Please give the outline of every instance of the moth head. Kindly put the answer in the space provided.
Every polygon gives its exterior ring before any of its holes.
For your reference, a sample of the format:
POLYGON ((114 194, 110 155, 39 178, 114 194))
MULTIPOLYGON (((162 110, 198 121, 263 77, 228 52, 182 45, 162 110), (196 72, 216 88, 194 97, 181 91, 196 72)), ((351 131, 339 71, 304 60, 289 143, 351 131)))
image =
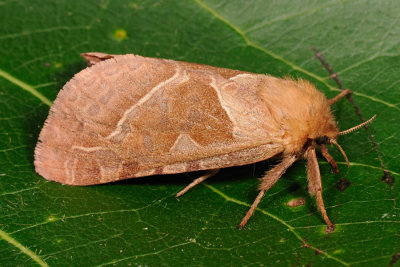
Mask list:
POLYGON ((376 115, 373 116, 373 117, 366 121, 358 125, 344 131, 341 131, 336 133, 333 131, 327 131, 325 135, 318 136, 318 137, 313 140, 315 145, 321 146, 321 150, 324 157, 332 164, 332 160, 334 162, 333 158, 329 155, 327 149, 325 145, 329 144, 333 144, 337 146, 338 150, 339 149, 346 161, 348 166, 349 166, 349 162, 347 157, 344 151, 337 141, 338 136, 347 134, 351 132, 355 131, 366 125, 375 119, 376 115))

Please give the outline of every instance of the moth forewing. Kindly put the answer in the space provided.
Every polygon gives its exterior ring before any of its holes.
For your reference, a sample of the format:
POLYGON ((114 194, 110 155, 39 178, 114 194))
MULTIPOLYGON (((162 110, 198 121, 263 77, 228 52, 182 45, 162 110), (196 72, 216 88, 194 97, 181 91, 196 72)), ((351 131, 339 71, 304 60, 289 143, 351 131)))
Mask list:
MULTIPOLYGON (((261 100, 253 101, 258 97, 255 88, 242 86, 244 72, 161 59, 147 58, 131 55, 120 55, 108 60, 99 62, 75 75, 63 88, 54 102, 49 115, 39 137, 39 142, 35 152, 35 164, 37 172, 48 179, 72 185, 87 185, 105 183, 135 177, 212 169, 248 164, 269 158, 283 151, 282 144, 272 141, 270 133, 276 132, 276 126, 261 100)), ((254 74, 255 78, 247 77, 256 81, 265 76, 254 74)))

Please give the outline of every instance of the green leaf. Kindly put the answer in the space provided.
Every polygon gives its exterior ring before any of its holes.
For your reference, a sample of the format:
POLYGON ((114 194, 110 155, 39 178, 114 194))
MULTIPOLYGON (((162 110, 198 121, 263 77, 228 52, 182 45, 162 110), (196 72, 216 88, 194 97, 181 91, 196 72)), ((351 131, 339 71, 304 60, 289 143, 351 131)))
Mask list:
MULTIPOLYGON (((399 196, 400 160, 399 115, 400 84, 399 80, 400 44, 399 1, 267 1, 261 0, 239 1, 197 0, 189 1, 76 1, 40 1, 2 0, 0 6, 0 265, 112 265, 229 266, 256 265, 279 266, 310 265, 399 266, 400 251, 399 196), (297 162, 265 196, 244 230, 239 231, 236 227, 256 196, 257 178, 276 161, 226 169, 177 200, 174 195, 198 174, 174 175, 131 179, 126 182, 86 187, 73 187, 47 181, 34 172, 33 151, 51 103, 64 83, 86 66, 79 53, 97 51, 118 54, 133 53, 145 56, 159 57, 282 76, 289 75, 312 80, 329 98, 337 94, 336 86, 314 55, 311 46, 319 49, 336 72, 344 85, 354 91, 353 98, 364 119, 378 114, 368 131, 360 130, 338 139, 352 163, 348 169, 337 149, 331 148, 333 157, 339 161, 340 174, 331 174, 329 165, 320 160, 325 202, 330 219, 337 225, 332 234, 325 234, 325 225, 313 199, 307 195, 304 161, 297 162), (381 163, 395 179, 392 187, 381 181, 383 174, 381 163), (306 204, 298 207, 287 207, 286 202, 299 197, 305 198, 306 204), (352 183, 341 192, 336 184, 343 177, 352 183), (371 135, 377 147, 372 147, 371 135)), ((343 100, 335 104, 334 113, 341 129, 347 129, 361 122, 350 102, 343 100)))

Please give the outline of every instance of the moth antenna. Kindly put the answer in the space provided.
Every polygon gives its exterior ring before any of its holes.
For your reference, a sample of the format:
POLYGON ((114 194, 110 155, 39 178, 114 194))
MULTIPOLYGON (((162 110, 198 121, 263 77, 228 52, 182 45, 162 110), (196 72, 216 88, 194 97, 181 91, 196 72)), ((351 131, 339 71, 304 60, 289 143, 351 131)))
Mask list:
POLYGON ((344 135, 359 129, 360 128, 366 125, 367 124, 368 124, 376 118, 376 115, 373 116, 373 117, 366 121, 362 123, 347 130, 339 132, 339 135, 344 135))
POLYGON ((350 167, 350 164, 348 160, 347 156, 342 148, 336 141, 337 140, 331 139, 330 138, 330 142, 334 144, 338 147, 345 159, 347 163, 348 167, 350 167))

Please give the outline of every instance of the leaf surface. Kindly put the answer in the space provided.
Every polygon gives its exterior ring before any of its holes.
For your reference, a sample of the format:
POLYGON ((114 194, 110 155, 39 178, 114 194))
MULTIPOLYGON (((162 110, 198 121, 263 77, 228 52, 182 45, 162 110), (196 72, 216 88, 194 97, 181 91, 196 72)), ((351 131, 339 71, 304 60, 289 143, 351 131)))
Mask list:
MULTIPOLYGON (((219 1, 215 0, 173 1, 47 1, 35 2, 5 0, 0 2, 0 253, 0 265, 96 265, 133 265, 276 266, 310 265, 399 266, 400 250, 399 198, 400 158, 399 132, 400 96, 399 69, 400 3, 396 1, 375 2, 358 0, 350 1, 219 1), (354 100, 364 118, 378 114, 368 131, 362 130, 341 137, 339 141, 350 159, 351 167, 347 168, 339 152, 333 146, 330 152, 339 163, 340 174, 331 174, 329 165, 320 159, 325 203, 329 217, 336 225, 336 231, 328 235, 324 231, 325 225, 313 199, 307 195, 304 161, 297 162, 265 196, 244 230, 239 231, 236 227, 256 196, 257 179, 276 162, 272 160, 254 165, 225 169, 215 177, 193 189, 178 200, 173 195, 194 178, 196 174, 157 176, 98 186, 74 187, 47 181, 34 172, 33 151, 50 106, 62 86, 86 65, 78 55, 83 52, 96 51, 117 54, 134 53, 139 55, 174 59, 279 76, 287 75, 309 79, 330 98, 339 91, 310 48, 317 47, 335 70, 345 87, 352 89, 354 100), (394 178, 393 187, 382 181, 382 163, 394 178), (299 197, 305 198, 306 205, 289 208, 285 203, 299 197), (350 186, 340 192, 336 183, 342 179, 350 180, 350 186), (377 148, 370 142, 372 135, 377 148)), ((350 103, 344 100, 335 105, 334 113, 342 130, 360 123, 360 119, 350 103)))

